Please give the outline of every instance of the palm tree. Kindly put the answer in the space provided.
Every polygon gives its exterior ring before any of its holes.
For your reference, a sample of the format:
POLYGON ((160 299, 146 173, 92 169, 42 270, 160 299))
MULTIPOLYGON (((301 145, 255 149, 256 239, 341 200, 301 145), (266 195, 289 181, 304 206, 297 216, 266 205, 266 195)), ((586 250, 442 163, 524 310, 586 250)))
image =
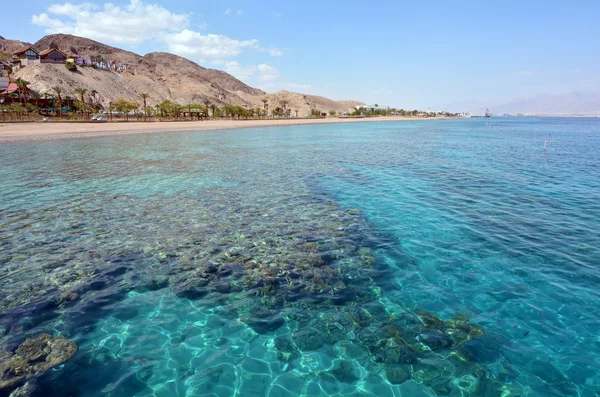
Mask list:
POLYGON ((283 113, 285 114, 286 112, 286 107, 289 102, 290 101, 284 100, 281 101, 283 113))
POLYGON ((82 117, 86 118, 87 116, 87 111, 85 103, 84 96, 87 92, 87 89, 83 88, 77 88, 76 90, 75 88, 75 93, 79 95, 81 99, 82 109, 84 116, 82 117))
POLYGON ((266 98, 261 100, 263 103, 263 107, 265 111, 265 115, 269 114, 268 113, 268 98, 267 100, 266 98))
POLYGON ((53 90, 57 95, 59 103, 59 116, 62 116, 62 99, 61 94, 63 90, 62 87, 58 86, 54 86, 56 87, 52 87, 53 90))
POLYGON ((31 83, 21 78, 16 78, 15 82, 19 89, 23 98, 23 103, 25 107, 26 109, 27 107, 27 93, 28 85, 31 83))
POLYGON ((40 110, 39 105, 39 101, 43 95, 38 92, 39 91, 31 90, 30 93, 30 97, 35 100, 35 105, 38 112, 39 114, 40 110))
POLYGON ((208 99, 204 99, 203 103, 205 107, 206 116, 207 120, 209 116, 208 114, 208 112, 210 105, 211 105, 209 100, 208 99))
POLYGON ((90 95, 92 99, 92 101, 91 106, 95 108, 96 104, 96 96, 98 93, 99 92, 94 89, 92 91, 91 89, 90 95))
POLYGON ((139 95, 141 100, 143 101, 145 118, 147 118, 148 114, 147 109, 147 99, 149 96, 150 95, 146 93, 142 93, 139 95))
POLYGON ((215 111, 217 107, 215 104, 211 104, 210 106, 212 114, 212 117, 214 120, 215 116, 215 111))
POLYGON ((300 111, 296 109, 295 111, 294 109, 295 115, 295 117, 298 117, 298 112, 300 111))

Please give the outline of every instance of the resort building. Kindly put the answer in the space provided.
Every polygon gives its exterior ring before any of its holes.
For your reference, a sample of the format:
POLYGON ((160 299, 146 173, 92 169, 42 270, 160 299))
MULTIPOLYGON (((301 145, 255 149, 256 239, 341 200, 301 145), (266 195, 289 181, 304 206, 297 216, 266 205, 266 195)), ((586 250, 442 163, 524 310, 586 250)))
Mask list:
POLYGON ((7 89, 10 83, 8 77, 4 77, 0 76, 0 93, 1 93, 7 89))
POLYGON ((32 47, 22 47, 22 48, 12 53, 12 58, 11 62, 14 69, 17 70, 28 65, 29 64, 39 60, 39 52, 32 47))
POLYGON ((6 62, 0 61, 0 77, 8 77, 9 71, 12 68, 6 62))
POLYGON ((65 64, 67 60, 67 56, 61 51, 57 49, 48 49, 43 51, 39 55, 40 63, 46 63, 65 64))
POLYGON ((373 105, 360 105, 355 107, 355 109, 360 110, 372 111, 379 110, 389 110, 389 106, 380 105, 376 104, 371 104, 373 105))

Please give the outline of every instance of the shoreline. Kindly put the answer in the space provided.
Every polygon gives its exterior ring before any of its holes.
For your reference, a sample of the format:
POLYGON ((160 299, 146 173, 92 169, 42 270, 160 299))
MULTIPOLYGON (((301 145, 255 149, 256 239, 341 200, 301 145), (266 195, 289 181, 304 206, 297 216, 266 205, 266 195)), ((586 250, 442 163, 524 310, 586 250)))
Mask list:
POLYGON ((142 122, 123 122, 103 123, 81 122, 49 122, 0 123, 0 143, 71 139, 132 135, 166 132, 192 132, 261 127, 295 125, 324 124, 335 124, 367 122, 417 121, 454 119, 443 117, 435 117, 427 118, 392 116, 382 116, 366 118, 294 119, 207 120, 203 121, 142 122))

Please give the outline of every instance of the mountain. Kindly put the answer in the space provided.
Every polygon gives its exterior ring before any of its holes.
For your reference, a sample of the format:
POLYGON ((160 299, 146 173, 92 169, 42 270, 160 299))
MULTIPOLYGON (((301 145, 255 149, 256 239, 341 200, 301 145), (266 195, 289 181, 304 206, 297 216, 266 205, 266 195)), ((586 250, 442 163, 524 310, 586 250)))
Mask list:
MULTIPOLYGON (((85 38, 64 34, 47 35, 32 45, 37 49, 57 48, 69 56, 85 58, 100 57, 112 64, 127 65, 127 72, 120 73, 88 67, 79 67, 77 72, 70 72, 62 64, 44 64, 30 65, 14 73, 15 78, 19 77, 31 82, 30 88, 42 92, 52 93, 52 87, 61 86, 64 90, 63 96, 77 97, 74 90, 79 87, 97 91, 96 101, 106 108, 109 103, 119 98, 123 98, 140 102, 139 97, 141 93, 149 94, 148 105, 152 106, 165 100, 170 100, 181 104, 200 103, 206 100, 219 105, 232 104, 248 107, 263 107, 262 98, 268 99, 270 109, 280 106, 283 99, 288 101, 287 108, 308 114, 314 108, 326 111, 333 110, 343 112, 362 102, 352 101, 334 101, 326 98, 283 91, 271 95, 250 86, 223 71, 205 68, 192 61, 173 54, 162 52, 153 52, 143 56, 85 38)), ((16 40, 8 40, 0 38, 0 52, 9 53, 27 44, 16 40)))
POLYGON ((507 102, 496 101, 494 102, 472 101, 454 104, 447 107, 450 111, 467 112, 474 114, 484 114, 487 107, 494 114, 499 114, 508 113, 514 115, 518 113, 527 114, 533 114, 543 116, 567 116, 571 115, 590 116, 596 116, 600 115, 600 93, 586 92, 575 92, 562 95, 550 95, 546 94, 507 102))
POLYGON ((10 58, 11 54, 16 50, 25 46, 31 45, 31 43, 23 42, 16 40, 10 40, 3 38, 5 37, 0 36, 0 60, 6 59, 10 58))
POLYGON ((600 115, 600 93, 596 93, 575 92, 570 94, 560 95, 540 95, 533 97, 514 101, 504 104, 495 106, 489 110, 495 114, 508 113, 512 114, 521 113, 525 114, 567 116, 568 115, 600 115))

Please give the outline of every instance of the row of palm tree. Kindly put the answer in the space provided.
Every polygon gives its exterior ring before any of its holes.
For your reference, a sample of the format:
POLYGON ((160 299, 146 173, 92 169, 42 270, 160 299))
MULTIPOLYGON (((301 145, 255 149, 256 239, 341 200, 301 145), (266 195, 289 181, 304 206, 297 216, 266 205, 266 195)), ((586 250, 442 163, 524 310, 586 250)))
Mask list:
MULTIPOLYGON (((144 114, 145 120, 151 113, 155 116, 166 117, 180 117, 182 113, 185 119, 186 110, 191 115, 193 112, 206 118, 210 117, 215 118, 223 116, 235 118, 265 118, 270 116, 277 117, 283 116, 290 117, 292 111, 286 108, 290 101, 284 100, 280 101, 280 106, 275 107, 269 114, 269 102, 266 98, 262 99, 263 107, 251 108, 245 108, 241 106, 228 104, 220 107, 205 98, 201 104, 189 104, 186 106, 180 105, 170 101, 164 101, 149 109, 148 104, 149 94, 144 92, 138 95, 143 104, 144 114), (209 117, 209 109, 211 114, 209 117)), ((15 81, 25 109, 28 108, 29 99, 33 99, 36 103, 35 107, 39 110, 39 101, 43 96, 47 101, 49 93, 42 93, 29 89, 30 82, 18 77, 15 81)), ((84 118, 89 118, 89 113, 93 106, 87 105, 85 96, 89 93, 91 99, 92 105, 96 103, 96 95, 99 93, 95 90, 90 91, 86 88, 78 87, 74 91, 79 98, 79 106, 84 118)), ((57 113, 58 117, 62 117, 63 109, 63 97, 64 89, 60 86, 52 86, 53 96, 58 103, 57 113)), ((295 110, 296 116, 299 110, 295 110)))

